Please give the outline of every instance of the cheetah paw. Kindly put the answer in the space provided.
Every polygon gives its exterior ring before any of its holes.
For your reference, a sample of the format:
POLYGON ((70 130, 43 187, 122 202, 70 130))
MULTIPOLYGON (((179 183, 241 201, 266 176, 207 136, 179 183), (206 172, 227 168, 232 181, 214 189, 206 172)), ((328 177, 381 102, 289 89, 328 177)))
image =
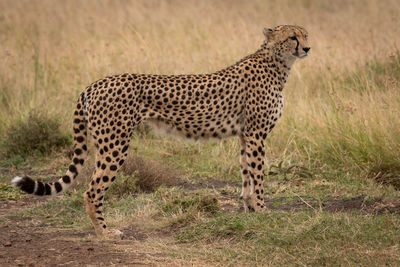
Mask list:
POLYGON ((244 200, 244 206, 245 212, 261 212, 265 210, 265 206, 263 202, 262 201, 258 201, 255 197, 251 197, 255 195, 253 195, 244 200))

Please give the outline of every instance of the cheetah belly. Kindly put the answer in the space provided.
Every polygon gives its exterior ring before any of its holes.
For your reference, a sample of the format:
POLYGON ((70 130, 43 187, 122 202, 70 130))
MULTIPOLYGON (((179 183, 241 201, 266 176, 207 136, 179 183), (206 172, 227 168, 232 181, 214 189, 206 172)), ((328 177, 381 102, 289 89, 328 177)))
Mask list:
POLYGON ((160 132, 164 134, 171 134, 180 137, 198 139, 221 138, 225 138, 236 135, 242 130, 242 121, 241 114, 231 113, 233 114, 223 114, 223 113, 215 116, 211 115, 204 116, 184 116, 186 115, 178 116, 173 118, 161 115, 156 116, 147 120, 150 124, 160 132))

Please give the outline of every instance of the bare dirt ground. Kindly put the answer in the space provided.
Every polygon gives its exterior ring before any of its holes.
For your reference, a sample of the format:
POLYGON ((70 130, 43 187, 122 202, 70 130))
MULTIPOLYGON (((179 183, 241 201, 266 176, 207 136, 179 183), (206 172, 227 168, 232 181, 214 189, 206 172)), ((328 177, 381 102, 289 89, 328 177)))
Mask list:
MULTIPOLYGON (((7 214, 40 204, 36 201, 33 205, 27 204, 21 205, 22 201, 2 201, 0 204, 1 210, 0 217, 7 218, 13 224, 0 222, 0 266, 141 266, 150 265, 152 266, 183 265, 175 259, 167 257, 165 254, 150 249, 145 245, 141 244, 147 240, 150 235, 138 231, 138 229, 130 228, 121 229, 124 235, 122 240, 100 240, 95 237, 94 231, 83 231, 75 229, 68 229, 44 223, 39 220, 32 218, 22 218, 15 216, 9 216, 7 214)), ((169 239, 173 240, 172 236, 165 233, 154 233, 152 237, 164 238, 167 243, 169 239)))
POLYGON ((146 237, 130 229, 123 229, 125 236, 125 240, 111 241, 97 240, 94 238, 84 239, 94 235, 94 231, 79 231, 75 229, 65 229, 44 223, 36 219, 30 218, 22 218, 15 216, 9 216, 8 214, 19 211, 26 208, 41 204, 42 201, 34 200, 30 203, 25 200, 18 201, 2 201, 0 204, 0 217, 6 218, 13 224, 0 222, 0 266, 54 266, 58 265, 69 266, 87 265, 96 266, 125 265, 143 265, 148 264, 150 257, 153 263, 158 262, 154 260, 158 255, 149 255, 145 253, 126 253, 115 249, 117 245, 131 244, 137 241, 144 240, 146 237))
MULTIPOLYGON (((94 232, 58 227, 54 225, 44 223, 38 219, 9 215, 28 208, 44 204, 45 200, 34 197, 30 199, 14 201, 0 201, 0 266, 116 266, 141 266, 146 265, 157 266, 186 265, 191 264, 175 258, 151 248, 146 242, 149 238, 161 240, 165 243, 176 243, 172 233, 143 233, 134 228, 121 229, 124 233, 124 238, 120 240, 99 240, 94 237, 94 232)), ((269 209, 274 210, 294 211, 304 209, 324 210, 330 212, 349 212, 357 210, 366 213, 377 215, 383 213, 393 213, 400 214, 400 203, 387 203, 381 199, 372 199, 365 196, 359 196, 351 199, 337 199, 320 202, 314 199, 303 197, 288 200, 284 198, 267 199, 266 204, 269 209)), ((232 183, 228 183, 217 180, 207 180, 209 181, 195 184, 181 183, 180 186, 188 190, 194 190, 202 188, 221 188, 227 185, 235 185, 232 183)), ((239 212, 242 207, 232 204, 237 196, 226 194, 220 194, 220 203, 222 209, 228 212, 239 212)), ((204 265, 200 263, 195 265, 204 265)))

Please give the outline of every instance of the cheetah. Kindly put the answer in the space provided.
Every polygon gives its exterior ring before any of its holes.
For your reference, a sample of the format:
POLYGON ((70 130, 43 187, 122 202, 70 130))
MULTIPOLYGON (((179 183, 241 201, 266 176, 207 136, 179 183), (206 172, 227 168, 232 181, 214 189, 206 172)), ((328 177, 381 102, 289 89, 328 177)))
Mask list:
POLYGON ((103 214, 103 205, 105 193, 110 187, 127 156, 130 139, 135 128, 144 121, 148 121, 171 132, 191 139, 225 138, 238 135, 240 142, 240 167, 242 179, 242 190, 241 195, 246 211, 260 212, 265 209, 263 184, 264 176, 265 140, 281 116, 284 102, 283 90, 291 68, 296 59, 306 57, 310 50, 307 31, 301 26, 282 25, 271 29, 267 28, 263 30, 265 38, 261 46, 256 52, 245 57, 233 65, 211 74, 177 75, 125 74, 111 76, 95 81, 81 93, 74 114, 73 124, 74 136, 74 153, 72 162, 64 176, 54 183, 48 183, 34 180, 29 177, 15 177, 12 181, 13 185, 30 194, 41 195, 54 195, 62 193, 70 186, 81 170, 88 153, 87 142, 87 130, 92 136, 96 150, 96 167, 88 189, 84 194, 84 201, 97 235, 103 237, 121 235, 120 231, 107 228, 103 214))

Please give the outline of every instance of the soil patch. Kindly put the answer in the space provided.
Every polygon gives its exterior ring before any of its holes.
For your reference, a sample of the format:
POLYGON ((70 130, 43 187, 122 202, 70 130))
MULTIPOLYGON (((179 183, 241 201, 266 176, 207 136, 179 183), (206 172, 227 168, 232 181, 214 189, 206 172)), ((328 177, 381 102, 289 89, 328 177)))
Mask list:
POLYGON ((90 234, 93 236, 93 232, 79 232, 75 229, 71 230, 64 230, 52 228, 48 225, 44 225, 39 227, 20 227, 12 225, 0 227, 1 236, 0 239, 1 250, 0 248, 0 263, 3 265, 13 266, 17 265, 22 266, 54 266, 60 264, 68 266, 77 266, 90 264, 94 266, 109 266, 115 264, 129 264, 142 262, 145 255, 133 255, 113 250, 113 241, 80 241, 90 234))
POLYGON ((25 199, 13 200, 8 200, 0 201, 0 217, 3 216, 8 216, 13 213, 23 210, 29 207, 29 208, 44 204, 48 199, 48 197, 41 197, 30 195, 29 198, 25 199))
POLYGON ((100 240, 95 237, 94 231, 81 231, 77 229, 59 228, 48 224, 42 223, 38 224, 33 221, 19 220, 15 218, 12 223, 7 225, 0 223, 0 266, 105 266, 136 266, 155 265, 162 266, 170 260, 164 254, 156 252, 140 251, 125 251, 124 247, 133 248, 138 247, 138 244, 147 238, 146 234, 141 234, 138 229, 128 228, 122 229, 124 236, 124 240, 100 240))

